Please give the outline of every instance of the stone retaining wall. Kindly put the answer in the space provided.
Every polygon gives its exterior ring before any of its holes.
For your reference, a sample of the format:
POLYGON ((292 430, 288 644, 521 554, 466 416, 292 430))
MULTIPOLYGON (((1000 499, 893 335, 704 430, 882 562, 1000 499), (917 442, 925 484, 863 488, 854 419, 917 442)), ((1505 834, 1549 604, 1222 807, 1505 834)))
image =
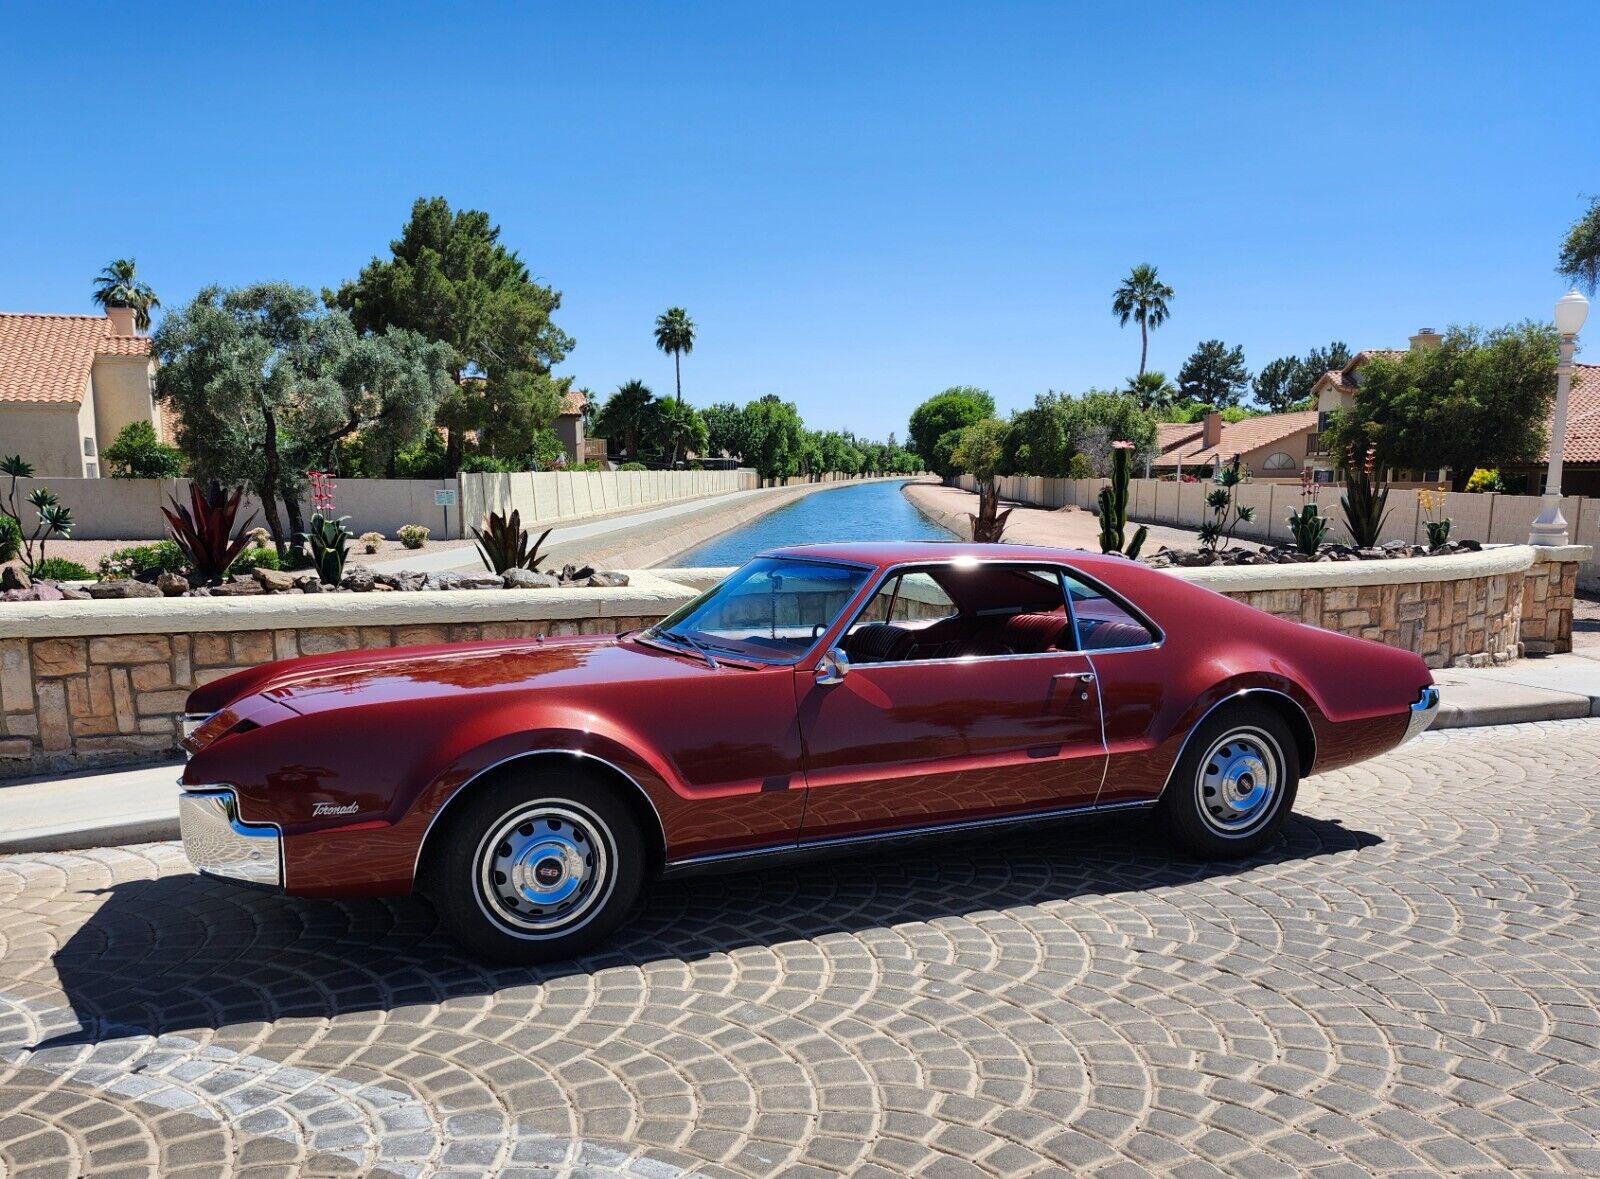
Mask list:
MULTIPOLYGON (((263 661, 336 651, 483 639, 606 633, 637 627, 663 617, 726 573, 723 569, 633 572, 626 588, 601 588, 103 601, 7 603, 0 613, 0 778, 175 757, 184 700, 193 687, 263 661)), ((1168 570, 1279 616, 1415 650, 1434 668, 1510 659, 1524 649, 1544 652, 1570 650, 1573 590, 1578 563, 1589 558, 1588 548, 1542 549, 1507 545, 1475 554, 1414 560, 1168 570)))

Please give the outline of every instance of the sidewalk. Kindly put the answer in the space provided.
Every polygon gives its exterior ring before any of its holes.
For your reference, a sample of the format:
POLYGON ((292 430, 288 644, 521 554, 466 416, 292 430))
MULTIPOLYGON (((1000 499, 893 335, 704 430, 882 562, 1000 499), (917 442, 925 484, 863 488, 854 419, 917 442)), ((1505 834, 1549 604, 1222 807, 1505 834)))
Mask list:
MULTIPOLYGON (((32 780, 0 787, 0 854, 78 849, 177 838, 177 785, 182 763, 167 763, 159 766, 32 780)), ((1588 648, 1589 652, 1526 660, 1501 668, 1438 671, 1434 674, 1443 698, 1434 729, 1475 727, 1600 716, 1600 649, 1588 648)))

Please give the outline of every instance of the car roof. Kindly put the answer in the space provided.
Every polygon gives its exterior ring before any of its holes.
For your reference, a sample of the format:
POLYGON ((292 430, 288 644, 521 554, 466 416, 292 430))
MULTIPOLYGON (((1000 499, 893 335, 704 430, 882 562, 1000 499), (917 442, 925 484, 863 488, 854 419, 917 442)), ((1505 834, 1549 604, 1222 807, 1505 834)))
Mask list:
POLYGON ((1128 566, 1126 557, 1109 556, 1083 549, 1046 547, 1014 544, 984 544, 965 542, 919 541, 860 541, 795 545, 767 550, 762 556, 833 560, 884 567, 908 563, 940 563, 963 557, 985 560, 1024 561, 1033 559, 1054 563, 1068 563, 1089 570, 1128 566))

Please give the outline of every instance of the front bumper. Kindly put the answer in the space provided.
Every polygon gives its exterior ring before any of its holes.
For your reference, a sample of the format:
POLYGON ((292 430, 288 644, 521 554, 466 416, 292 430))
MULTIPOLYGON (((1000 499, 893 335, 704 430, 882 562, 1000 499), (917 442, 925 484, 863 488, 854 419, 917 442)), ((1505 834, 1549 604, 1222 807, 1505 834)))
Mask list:
POLYGON ((276 826, 245 823, 239 819, 236 797, 231 789, 199 789, 182 791, 179 797, 179 825, 186 855, 195 868, 204 874, 270 888, 281 888, 283 884, 281 834, 276 826))
POLYGON ((1440 695, 1437 686, 1430 685, 1421 689, 1418 700, 1410 706, 1408 725, 1402 744, 1409 741, 1428 729, 1436 717, 1439 709, 1440 695))

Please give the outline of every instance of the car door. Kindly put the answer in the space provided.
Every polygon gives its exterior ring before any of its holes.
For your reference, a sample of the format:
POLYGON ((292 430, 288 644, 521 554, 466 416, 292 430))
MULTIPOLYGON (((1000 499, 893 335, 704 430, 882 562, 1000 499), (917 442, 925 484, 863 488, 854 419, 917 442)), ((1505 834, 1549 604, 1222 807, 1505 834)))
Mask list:
MULTIPOLYGON (((937 620, 898 617, 904 588, 885 611, 882 594, 895 592, 893 571, 859 615, 916 630, 938 640, 923 651, 896 635, 863 649, 894 652, 890 662, 854 662, 842 676, 818 675, 815 667, 800 667, 796 681, 807 788, 801 842, 1093 805, 1106 765, 1098 685, 1090 659, 1074 649, 1006 650, 995 644, 988 655, 978 636, 993 618, 992 634, 1023 617, 1004 603, 963 602, 955 617, 937 620)), ((961 577, 954 564, 921 570, 960 592, 961 577)), ((1032 572, 1064 595, 1060 569, 1033 563, 1032 572)), ((1030 602, 1026 621, 1044 619, 1047 602, 1042 596, 1030 602)), ((1064 605, 1058 605, 1067 646, 1075 645, 1064 605)), ((852 619, 839 633, 850 635, 858 624, 852 619)))

